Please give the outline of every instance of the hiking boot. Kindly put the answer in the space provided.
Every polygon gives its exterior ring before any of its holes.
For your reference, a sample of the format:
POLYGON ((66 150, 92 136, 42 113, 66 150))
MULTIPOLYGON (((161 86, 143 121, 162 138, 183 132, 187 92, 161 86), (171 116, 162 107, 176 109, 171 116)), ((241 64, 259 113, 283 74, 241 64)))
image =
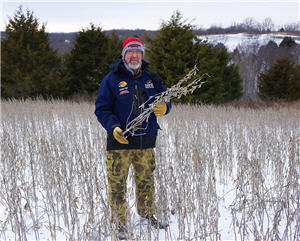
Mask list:
POLYGON ((125 226, 121 226, 120 228, 119 226, 118 232, 118 236, 119 240, 124 240, 128 239, 129 236, 127 228, 125 226))
POLYGON ((149 215, 145 216, 146 220, 147 218, 148 220, 153 227, 161 229, 166 229, 169 225, 168 223, 159 221, 157 219, 154 215, 149 215))

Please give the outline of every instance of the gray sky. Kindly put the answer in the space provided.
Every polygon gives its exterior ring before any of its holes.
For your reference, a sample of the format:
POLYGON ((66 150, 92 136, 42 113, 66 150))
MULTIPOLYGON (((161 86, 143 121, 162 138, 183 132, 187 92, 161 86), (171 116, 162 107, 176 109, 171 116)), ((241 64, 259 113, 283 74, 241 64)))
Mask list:
POLYGON ((213 25, 228 27, 234 22, 239 23, 243 22, 245 18, 252 17, 260 23, 267 17, 271 17, 276 27, 295 22, 300 21, 300 0, 287 0, 283 1, 269 0, 258 0, 254 1, 244 0, 235 1, 221 0, 216 1, 212 0, 208 1, 201 0, 189 1, 148 1, 144 0, 136 1, 79 1, 60 1, 56 0, 50 1, 8 1, 2 0, 2 12, 1 31, 5 30, 5 26, 8 22, 8 18, 13 16, 19 5, 23 5, 23 11, 28 9, 34 12, 34 16, 38 18, 40 23, 46 23, 46 32, 75 32, 85 28, 89 27, 91 22, 100 26, 103 30, 116 29, 138 29, 156 30, 160 28, 162 21, 168 21, 173 13, 178 10, 182 13, 184 18, 198 27, 207 28, 213 25))

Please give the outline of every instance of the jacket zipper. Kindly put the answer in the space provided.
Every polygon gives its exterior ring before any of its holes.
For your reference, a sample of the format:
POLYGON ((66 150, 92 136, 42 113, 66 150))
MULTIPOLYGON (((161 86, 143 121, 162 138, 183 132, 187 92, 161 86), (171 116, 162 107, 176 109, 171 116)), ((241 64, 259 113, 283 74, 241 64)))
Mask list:
MULTIPOLYGON (((136 95, 138 107, 137 105, 137 112, 139 116, 140 113, 140 108, 139 110, 140 104, 140 100, 139 95, 140 97, 138 90, 137 80, 135 77, 135 85, 136 95)), ((140 135, 140 150, 142 150, 142 135, 140 135)), ((139 132, 141 131, 137 131, 139 132)), ((137 133, 139 134, 141 133, 137 133)))

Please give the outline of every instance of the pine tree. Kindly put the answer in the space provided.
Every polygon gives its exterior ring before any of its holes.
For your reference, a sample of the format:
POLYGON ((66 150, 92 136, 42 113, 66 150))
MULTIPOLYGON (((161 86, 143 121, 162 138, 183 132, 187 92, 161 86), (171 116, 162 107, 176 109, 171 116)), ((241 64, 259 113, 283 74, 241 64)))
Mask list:
POLYGON ((2 97, 7 98, 22 98, 42 96, 45 97, 54 96, 61 96, 63 92, 63 84, 60 79, 59 72, 60 64, 60 60, 55 51, 50 48, 49 39, 48 35, 45 31, 45 25, 39 26, 38 19, 34 17, 33 13, 28 10, 24 14, 20 6, 13 18, 10 18, 6 30, 7 37, 1 39, 1 60, 2 64, 1 77, 1 87, 2 97))
POLYGON ((281 47, 285 47, 289 48, 297 45, 295 41, 292 37, 284 37, 284 38, 280 44, 279 46, 281 47))
POLYGON ((166 86, 169 87, 175 84, 177 80, 184 76, 186 72, 194 66, 196 57, 193 50, 194 48, 193 41, 198 41, 195 39, 195 35, 193 31, 193 26, 182 21, 182 16, 178 11, 172 15, 171 19, 167 22, 162 23, 162 27, 158 31, 153 39, 146 37, 146 46, 147 44, 146 54, 151 64, 151 68, 159 73, 163 79, 166 86))
POLYGON ((122 41, 119 38, 117 32, 113 31, 111 35, 112 36, 108 36, 108 45, 106 53, 106 57, 107 69, 108 71, 108 65, 110 64, 119 57, 121 56, 122 45, 122 41))
POLYGON ((66 64, 69 75, 68 88, 68 95, 72 95, 76 93, 86 94, 90 94, 96 91, 102 78, 108 73, 110 62, 121 54, 121 43, 115 33, 111 37, 107 37, 100 28, 91 23, 90 28, 84 29, 76 36, 74 48, 72 49, 70 54, 66 58, 66 64))
POLYGON ((201 87, 203 88, 195 90, 195 95, 189 97, 189 102, 215 103, 219 103, 231 101, 240 98, 242 95, 242 80, 239 74, 238 69, 235 65, 231 64, 231 57, 224 46, 215 47, 210 44, 204 43, 200 43, 198 47, 198 64, 199 72, 198 76, 208 73, 211 76, 205 80, 208 82, 201 87))
POLYGON ((147 55, 151 64, 151 67, 159 73, 163 79, 167 88, 177 83, 177 81, 187 74, 196 63, 200 71, 198 77, 207 72, 212 77, 206 80, 209 81, 200 89, 196 90, 193 95, 188 96, 182 99, 183 102, 191 102, 218 103, 228 101, 239 98, 242 94, 242 80, 238 73, 238 69, 234 65, 230 64, 231 59, 225 47, 213 46, 205 42, 200 41, 196 36, 193 25, 186 23, 186 20, 182 20, 182 15, 177 11, 167 23, 163 23, 160 29, 153 39, 146 37, 147 45, 147 55))
POLYGON ((287 101, 294 100, 300 100, 300 65, 296 66, 292 60, 287 57, 280 57, 273 66, 264 73, 260 73, 258 80, 259 96, 263 99, 275 99, 289 100, 287 101))

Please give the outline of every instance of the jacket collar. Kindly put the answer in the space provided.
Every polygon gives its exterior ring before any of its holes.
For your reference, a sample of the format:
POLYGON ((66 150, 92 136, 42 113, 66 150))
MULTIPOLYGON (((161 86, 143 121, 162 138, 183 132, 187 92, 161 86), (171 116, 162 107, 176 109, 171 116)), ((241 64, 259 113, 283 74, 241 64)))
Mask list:
MULTIPOLYGON (((119 72, 117 71, 128 73, 131 75, 132 75, 126 68, 123 63, 122 60, 122 58, 119 58, 116 60, 111 64, 109 66, 112 72, 119 72)), ((144 60, 142 60, 142 63, 141 70, 143 70, 148 67, 149 63, 144 60)))

